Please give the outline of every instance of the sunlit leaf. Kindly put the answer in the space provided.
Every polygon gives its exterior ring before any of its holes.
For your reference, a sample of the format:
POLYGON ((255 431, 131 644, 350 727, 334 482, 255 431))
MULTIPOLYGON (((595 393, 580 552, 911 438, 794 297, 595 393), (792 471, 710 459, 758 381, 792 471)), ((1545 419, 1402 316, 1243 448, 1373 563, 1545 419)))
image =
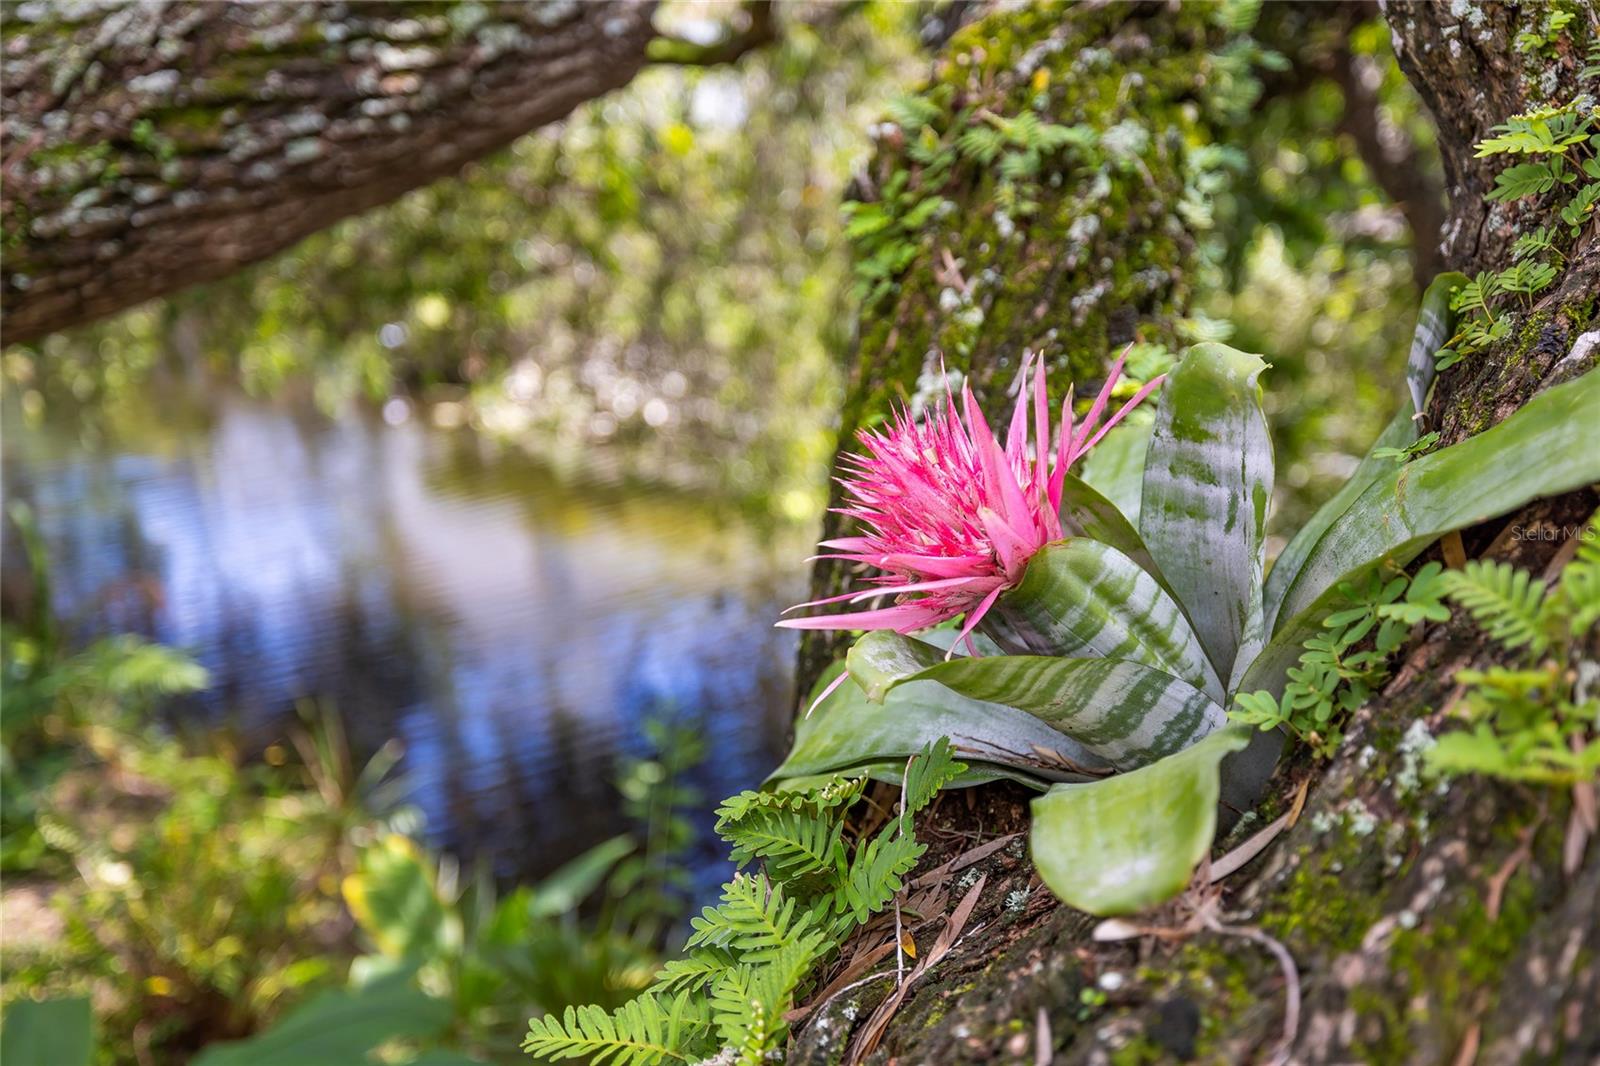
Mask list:
POLYGON ((1510 512, 1533 500, 1566 492, 1600 481, 1600 450, 1594 447, 1594 427, 1600 424, 1600 372, 1593 372, 1539 394, 1502 423, 1453 446, 1419 458, 1378 478, 1326 529, 1295 576, 1284 589, 1271 642, 1237 687, 1243 691, 1278 688, 1307 640, 1321 632, 1321 621, 1339 600, 1338 585, 1358 582, 1379 565, 1404 565, 1443 534, 1510 512))
POLYGON ((1046 885, 1068 905, 1098 916, 1126 914, 1161 903, 1182 891, 1210 848, 1216 828, 1220 768, 1223 758, 1246 747, 1251 738, 1247 727, 1233 726, 1215 733, 1186 750, 1138 770, 1094 782, 1058 785, 1032 803, 1031 841, 1033 861, 1046 885))
POLYGON ((362 853, 359 869, 345 878, 342 890, 353 917, 380 950, 392 958, 428 958, 459 947, 461 936, 459 921, 443 904, 435 887, 433 872, 417 845, 405 836, 391 835, 362 853))

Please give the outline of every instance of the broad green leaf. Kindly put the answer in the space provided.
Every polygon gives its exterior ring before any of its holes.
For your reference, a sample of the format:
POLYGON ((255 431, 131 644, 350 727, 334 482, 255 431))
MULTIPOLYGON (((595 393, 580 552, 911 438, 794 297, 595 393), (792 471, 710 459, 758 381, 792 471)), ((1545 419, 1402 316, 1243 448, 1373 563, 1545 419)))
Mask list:
POLYGON ((1216 343, 1196 344, 1172 372, 1163 388, 1145 468, 1139 526, 1143 539, 1198 634, 1219 677, 1230 678, 1242 646, 1250 656, 1262 637, 1262 578, 1265 513, 1273 489, 1273 456, 1267 424, 1260 405, 1259 375, 1267 366, 1260 358, 1216 343))
POLYGON ((1002 595, 981 626, 1007 653, 1104 658, 1140 663, 1182 679, 1220 703, 1224 698, 1222 685, 1182 610, 1147 571, 1114 547, 1082 537, 1045 547, 1032 558, 1019 585, 1002 595))
POLYGON ((1348 509, 1373 483, 1396 469, 1395 460, 1374 455, 1380 448, 1403 448, 1417 440, 1416 424, 1412 418, 1413 409, 1408 399, 1374 443, 1351 476, 1337 492, 1322 505, 1288 543, 1275 561, 1266 579, 1264 597, 1266 630, 1270 633, 1276 623, 1284 591, 1303 568, 1306 560, 1329 526, 1348 509))
MULTIPOLYGON (((1024 773, 1044 782, 1081 778, 1063 767, 1079 766, 1096 773, 1109 769, 1104 761, 1088 753, 1081 745, 1022 710, 968 699, 935 682, 906 683, 887 694, 881 704, 870 702, 859 686, 848 681, 838 687, 808 715, 797 720, 795 741, 788 756, 769 781, 851 770, 862 766, 903 761, 940 737, 948 737, 971 768, 1000 767, 1024 773)), ((831 682, 843 667, 841 663, 823 674, 819 687, 831 682)))
POLYGON ((5 1008, 3 1028, 0 1032, 0 1062, 7 1066, 89 1066, 93 1052, 93 1019, 88 996, 48 998, 41 1001, 18 999, 5 1008))
POLYGON ((1130 525, 1137 527, 1140 521, 1142 486, 1147 451, 1153 428, 1153 422, 1136 411, 1110 432, 1083 458, 1081 479, 1119 509, 1130 525))
POLYGON ((1303 567, 1306 558, 1328 527, 1377 479, 1394 471, 1394 460, 1374 455, 1379 449, 1407 447, 1418 439, 1418 421, 1412 416, 1423 407, 1435 375, 1434 353, 1446 343, 1454 327, 1455 317, 1449 306, 1451 294, 1468 280, 1463 274, 1452 272, 1439 275, 1425 292, 1410 349, 1406 372, 1409 396, 1345 484, 1303 526, 1280 553, 1265 581, 1266 631, 1272 632, 1283 592, 1303 567))
POLYGON ((447 910, 436 891, 432 870, 413 840, 394 833, 366 850, 361 855, 357 871, 347 876, 342 885, 344 897, 355 920, 383 953, 393 958, 428 958, 458 949, 462 940, 459 918, 447 910))
POLYGON ((851 681, 863 691, 869 701, 881 704, 893 687, 903 680, 946 661, 948 656, 932 644, 885 630, 869 631, 856 641, 847 654, 845 665, 850 674, 851 681))
POLYGON ((850 670, 867 672, 870 686, 885 693, 886 706, 906 687, 936 682, 963 698, 1022 710, 1081 744, 1084 749, 1118 769, 1136 768, 1183 749, 1224 723, 1224 710, 1200 691, 1173 676, 1137 663, 1099 658, 1067 658, 1048 656, 1006 656, 928 661, 910 649, 896 649, 894 645, 917 643, 884 630, 865 635, 851 651, 850 670))
POLYGON ((1419 458, 1377 479, 1329 526, 1285 590, 1272 640, 1237 687, 1241 692, 1264 688, 1277 692, 1305 641, 1321 632, 1321 621, 1340 599, 1338 584, 1360 580, 1380 565, 1403 566, 1441 535, 1510 512, 1533 500, 1566 492, 1600 481, 1600 448, 1595 447, 1595 426, 1600 425, 1600 371, 1591 371, 1582 377, 1539 394, 1502 423, 1446 449, 1419 458))
POLYGON ((635 850, 636 844, 631 836, 622 834, 596 845, 564 864, 540 882, 535 888, 528 912, 535 917, 553 917, 572 912, 596 889, 621 859, 635 850))
POLYGON ((447 1001, 429 996, 413 985, 409 971, 380 978, 360 988, 329 990, 288 1014, 281 1022, 250 1040, 211 1046, 193 1060, 193 1066, 306 1066, 317 1063, 366 1063, 368 1052, 389 1040, 433 1037, 449 1024, 453 1010, 447 1001))
POLYGON ((1183 891, 1211 846, 1216 827, 1220 782, 1219 765, 1226 756, 1244 748, 1251 740, 1248 727, 1234 726, 1218 731, 1194 746, 1138 770, 1087 783, 1058 785, 1032 802, 1031 848, 1034 863, 1045 884, 1066 904, 1098 916, 1126 914, 1159 904, 1183 891))

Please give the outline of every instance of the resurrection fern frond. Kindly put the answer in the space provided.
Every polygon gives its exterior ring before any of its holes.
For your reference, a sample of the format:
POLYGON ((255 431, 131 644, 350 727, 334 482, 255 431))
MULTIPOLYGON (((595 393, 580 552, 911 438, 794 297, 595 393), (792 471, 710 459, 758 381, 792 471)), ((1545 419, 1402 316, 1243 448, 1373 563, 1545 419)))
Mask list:
POLYGON ((785 1015, 792 1005, 796 989, 809 973, 823 950, 825 942, 823 935, 814 933, 782 949, 767 962, 759 965, 741 964, 721 974, 710 989, 710 1008, 712 1017, 724 1046, 733 1049, 738 1063, 754 1066, 762 1062, 765 1051, 779 1043, 787 1029, 785 1015))
POLYGON ((654 989, 673 992, 690 991, 704 987, 737 964, 737 955, 728 949, 712 947, 702 947, 692 951, 685 958, 668 961, 657 974, 654 989))
POLYGON ((939 790, 967 768, 953 759, 948 739, 940 739, 910 759, 903 779, 905 819, 893 819, 869 841, 846 844, 847 816, 867 785, 867 777, 837 775, 817 785, 784 791, 744 792, 725 800, 718 810, 717 831, 732 844, 736 862, 763 861, 760 873, 738 873, 724 888, 721 903, 693 918, 687 957, 665 964, 648 992, 610 1015, 597 1007, 568 1008, 565 1016, 531 1020, 526 1050, 547 1060, 587 1058, 604 1066, 643 1066, 710 1059, 756 1066, 785 1038, 788 1014, 819 962, 835 950, 840 937, 884 908, 904 887, 904 879, 926 849, 915 840, 909 816, 927 805, 939 790))
POLYGON ((929 803, 940 789, 968 769, 967 765, 954 759, 948 738, 940 738, 927 749, 910 759, 905 780, 906 805, 901 818, 909 819, 929 803))
POLYGON ((862 794, 869 780, 864 776, 847 777, 837 774, 816 788, 763 791, 747 790, 724 800, 717 810, 716 832, 726 837, 725 829, 756 812, 776 810, 819 812, 851 804, 862 794))
POLYGON ((840 925, 845 929, 865 922, 876 912, 883 909, 904 887, 903 876, 914 867, 927 848, 909 835, 899 836, 892 825, 857 850, 843 881, 835 891, 830 903, 840 925))
POLYGON ((984 126, 974 125, 963 131, 956 141, 958 151, 964 156, 984 165, 992 164, 999 155, 1005 146, 1006 138, 1001 131, 984 126))
POLYGON ((1583 636, 1600 621, 1600 519, 1595 519, 1584 532, 1575 558, 1566 567, 1559 586, 1560 594, 1566 605, 1568 633, 1574 638, 1583 636))
POLYGON ((758 962, 773 958, 785 947, 799 941, 815 920, 808 911, 796 912, 796 900, 786 898, 781 886, 771 883, 764 874, 738 874, 724 887, 723 903, 716 907, 708 907, 690 922, 694 930, 687 943, 690 948, 705 945, 728 948, 738 952, 742 961, 758 962))
POLYGON ((689 1063, 701 1057, 694 1045, 697 1037, 709 1027, 709 1017, 705 1005, 693 1002, 686 991, 665 1005, 649 992, 627 1002, 613 1014, 595 1006, 568 1007, 561 1019, 552 1014, 530 1020, 529 1031, 522 1046, 528 1053, 550 1061, 583 1058, 595 1066, 653 1066, 670 1061, 689 1063))
POLYGON ((1425 756, 1431 771, 1446 775, 1477 774, 1550 786, 1565 786, 1594 779, 1600 772, 1600 739, 1594 726, 1600 719, 1600 699, 1590 691, 1581 671, 1570 670, 1578 643, 1600 617, 1600 517, 1596 518, 1579 535, 1581 540, 1558 585, 1549 595, 1529 574, 1503 564, 1475 563, 1452 578, 1453 598, 1467 605, 1484 629, 1509 649, 1523 651, 1523 662, 1514 666, 1459 671, 1454 679, 1465 687, 1456 713, 1470 728, 1442 735, 1425 756))
POLYGON ((891 98, 884 107, 888 115, 907 135, 913 135, 942 116, 942 109, 924 96, 913 94, 902 94, 891 98))
POLYGON ((1499 275, 1481 271, 1476 277, 1465 284, 1456 292, 1451 301, 1452 309, 1464 312, 1480 312, 1490 315, 1490 303, 1499 290, 1499 275))
POLYGON ((1490 636, 1509 648, 1527 648, 1536 654, 1542 653, 1548 645, 1541 610, 1544 598, 1544 588, 1530 573, 1503 562, 1488 560, 1478 560, 1467 563, 1461 570, 1446 573, 1441 580, 1449 597, 1465 607, 1490 636))
POLYGON ((721 836, 733 845, 732 858, 736 866, 744 866, 756 858, 765 859, 768 873, 777 878, 789 880, 821 870, 835 864, 841 854, 843 821, 829 822, 802 811, 762 810, 722 829, 721 836))

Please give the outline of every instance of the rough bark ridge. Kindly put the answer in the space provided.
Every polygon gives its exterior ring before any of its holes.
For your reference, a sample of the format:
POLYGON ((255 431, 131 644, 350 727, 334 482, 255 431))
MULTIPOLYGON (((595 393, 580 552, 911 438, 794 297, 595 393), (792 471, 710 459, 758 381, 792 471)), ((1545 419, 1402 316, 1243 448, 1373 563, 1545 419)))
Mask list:
POLYGON ((3 203, 5 332, 7 341, 27 341, 262 259, 316 230, 447 174, 632 78, 645 62, 653 0, 543 0, 527 3, 166 3, 153 1, 51 3, 6 4, 4 35, 3 203))
MULTIPOLYGON (((1419 777, 1420 751, 1445 725, 1456 670, 1494 660, 1474 625, 1461 617, 1423 633, 1383 692, 1358 714, 1338 755, 1323 765, 1299 755, 1278 768, 1274 791, 1249 825, 1258 826, 1287 809, 1304 783, 1304 813, 1261 856, 1223 882, 1230 921, 1257 926, 1286 944, 1297 965, 1304 1004, 1292 1046, 1276 1058, 1286 1000, 1280 967, 1257 943, 1207 932, 1176 942, 1092 943, 1086 917, 1054 903, 1029 876, 1023 855, 1003 852, 980 864, 992 884, 956 950, 907 997, 870 1062, 1142 1063, 1168 1060, 1440 1063, 1593 1062, 1600 1045, 1600 846, 1592 842, 1570 876, 1561 868, 1572 795, 1468 777, 1443 788, 1419 777)), ((1449 266, 1475 270, 1508 266, 1512 239, 1554 210, 1546 199, 1490 209, 1481 199, 1503 161, 1473 159, 1472 145, 1512 113, 1573 98, 1582 57, 1575 48, 1516 50, 1516 35, 1544 26, 1546 6, 1416 4, 1386 10, 1404 69, 1437 113, 1451 189, 1443 252, 1449 266)), ((1430 407, 1430 421, 1452 443, 1505 417, 1539 388, 1594 367, 1600 246, 1592 218, 1568 254, 1561 277, 1519 320, 1509 340, 1444 374, 1430 407)), ((1524 567, 1552 572, 1562 562, 1559 527, 1586 520, 1600 499, 1592 490, 1549 501, 1463 536, 1467 555, 1509 558, 1524 567)), ((928 817, 929 834, 957 852, 992 831, 1021 825, 1025 796, 993 787, 975 796, 950 797, 928 817)), ((865 983, 807 1017, 792 1061, 837 1063, 850 1047, 850 1030, 894 984, 891 976, 865 983)), ((870 386, 878 397, 904 368, 866 347, 854 397, 870 386)), ((913 926, 919 944, 942 926, 942 913, 913 926)), ((1588 38, 1600 19, 1593 3, 1577 7, 1588 38)), ((1048 299, 1065 307, 1077 293, 1065 286, 1048 299)), ((1139 271, 1138 246, 1117 270, 1139 271)), ((953 53, 977 39, 957 36, 953 53)))

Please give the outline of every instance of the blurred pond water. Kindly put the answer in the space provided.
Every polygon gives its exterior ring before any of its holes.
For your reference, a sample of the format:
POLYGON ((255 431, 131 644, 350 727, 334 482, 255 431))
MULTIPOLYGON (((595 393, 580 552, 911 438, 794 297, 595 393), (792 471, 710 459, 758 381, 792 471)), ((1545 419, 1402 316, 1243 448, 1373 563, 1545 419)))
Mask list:
MULTIPOLYGON (((789 708, 793 639, 770 624, 803 591, 807 530, 769 530, 682 492, 558 477, 522 452, 487 445, 471 433, 355 412, 335 420, 226 393, 209 397, 201 409, 163 397, 160 414, 122 420, 87 446, 72 426, 5 418, 5 495, 34 505, 53 569, 55 607, 77 638, 128 630, 190 651, 212 673, 212 689, 170 711, 184 728, 230 729, 247 752, 259 753, 284 737, 299 700, 318 699, 338 709, 358 756, 368 756, 392 736, 403 742, 405 793, 426 817, 428 839, 469 862, 484 858, 502 876, 537 875, 623 827, 611 766, 618 754, 647 754, 641 724, 652 715, 677 715, 703 736, 708 756, 693 780, 709 801, 757 783, 776 762, 789 708)), ((696 877, 714 885, 723 851, 702 832, 696 877)))

